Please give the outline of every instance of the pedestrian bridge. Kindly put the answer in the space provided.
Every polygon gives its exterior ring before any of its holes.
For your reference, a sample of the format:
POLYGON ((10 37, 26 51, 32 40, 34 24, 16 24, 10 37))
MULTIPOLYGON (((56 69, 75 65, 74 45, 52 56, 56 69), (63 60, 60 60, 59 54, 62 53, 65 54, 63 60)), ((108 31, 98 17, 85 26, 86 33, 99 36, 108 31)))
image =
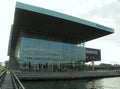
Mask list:
POLYGON ((0 89, 25 89, 23 85, 22 84, 13 71, 7 70, 3 70, 5 71, 1 72, 0 77, 0 89))

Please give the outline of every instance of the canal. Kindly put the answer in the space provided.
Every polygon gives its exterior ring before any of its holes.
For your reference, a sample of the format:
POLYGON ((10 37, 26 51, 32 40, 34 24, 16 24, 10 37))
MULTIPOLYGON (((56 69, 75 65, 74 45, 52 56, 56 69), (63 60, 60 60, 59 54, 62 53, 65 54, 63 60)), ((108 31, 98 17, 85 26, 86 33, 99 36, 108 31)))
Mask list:
POLYGON ((57 80, 41 81, 22 81, 23 85, 27 88, 25 89, 120 89, 120 77, 114 77, 112 78, 107 78, 91 79, 87 79, 71 80, 57 80))

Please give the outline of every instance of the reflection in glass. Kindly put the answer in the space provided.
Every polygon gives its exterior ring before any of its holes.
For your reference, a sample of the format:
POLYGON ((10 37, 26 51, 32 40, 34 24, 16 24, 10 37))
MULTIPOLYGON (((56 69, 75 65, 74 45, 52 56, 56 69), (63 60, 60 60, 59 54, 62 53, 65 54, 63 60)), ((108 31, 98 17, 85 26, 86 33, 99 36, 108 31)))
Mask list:
POLYGON ((19 40, 17 47, 16 54, 16 56, 20 63, 31 62, 32 60, 32 63, 42 63, 44 64, 49 62, 50 63, 66 63, 78 61, 84 61, 85 59, 85 49, 84 47, 71 44, 58 42, 51 41, 38 39, 29 38, 21 37, 19 40), (18 51, 19 50, 21 51, 18 51))

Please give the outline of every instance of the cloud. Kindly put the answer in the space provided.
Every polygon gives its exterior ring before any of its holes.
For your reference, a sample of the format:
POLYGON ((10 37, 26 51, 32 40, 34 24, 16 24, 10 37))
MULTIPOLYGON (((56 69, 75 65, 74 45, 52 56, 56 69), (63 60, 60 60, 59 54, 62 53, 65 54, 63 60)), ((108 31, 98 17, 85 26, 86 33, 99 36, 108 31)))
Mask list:
POLYGON ((101 38, 91 41, 87 42, 86 45, 86 46, 91 47, 92 47, 96 48, 101 49, 102 53, 102 62, 104 62, 111 63, 109 62, 114 61, 120 63, 120 59, 119 61, 120 57, 119 55, 120 45, 120 24, 119 26, 120 22, 120 1, 115 1, 113 2, 108 4, 104 4, 103 6, 99 8, 95 8, 82 16, 82 18, 89 20, 93 22, 94 22, 110 27, 114 28, 115 32, 115 33, 101 38))
POLYGON ((120 45, 120 39, 119 41, 120 37, 120 24, 119 26, 120 20, 120 1, 116 1, 110 4, 106 5, 105 5, 100 8, 96 8, 91 11, 90 11, 81 17, 83 17, 83 18, 91 21, 94 22, 101 24, 106 26, 111 27, 115 29, 115 33, 106 37, 100 38, 103 40, 115 42, 115 43, 120 45))

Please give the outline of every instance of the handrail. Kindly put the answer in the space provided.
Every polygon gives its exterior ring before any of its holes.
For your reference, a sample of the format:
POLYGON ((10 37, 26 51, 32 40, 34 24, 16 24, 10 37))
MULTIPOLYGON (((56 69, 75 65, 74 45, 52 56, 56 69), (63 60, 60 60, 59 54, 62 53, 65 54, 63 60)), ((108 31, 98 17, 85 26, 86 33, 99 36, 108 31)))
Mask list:
POLYGON ((4 70, 4 71, 0 73, 0 87, 1 85, 1 84, 6 74, 7 69, 4 70))
POLYGON ((18 78, 12 70, 11 73, 13 84, 15 88, 16 89, 25 89, 25 88, 18 78))

